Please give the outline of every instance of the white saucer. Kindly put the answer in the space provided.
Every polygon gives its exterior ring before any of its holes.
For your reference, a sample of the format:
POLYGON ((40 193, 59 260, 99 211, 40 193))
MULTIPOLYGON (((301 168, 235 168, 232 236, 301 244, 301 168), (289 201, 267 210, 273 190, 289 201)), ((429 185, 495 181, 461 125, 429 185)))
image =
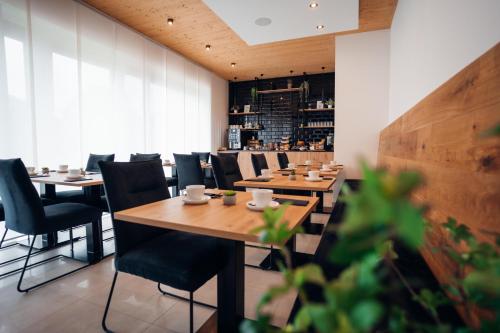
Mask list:
POLYGON ((85 178, 82 176, 76 177, 72 177, 68 176, 64 179, 67 181, 73 181, 82 180, 85 178))
POLYGON ((320 171, 325 172, 329 172, 334 171, 332 169, 328 168, 326 169, 320 169, 320 171))
POLYGON ((253 211, 263 211, 265 208, 270 207, 273 209, 275 209, 279 207, 280 203, 276 201, 271 201, 269 205, 266 207, 259 207, 255 206, 254 201, 250 201, 246 203, 247 208, 253 211))
POLYGON ((35 176, 39 175, 38 174, 37 172, 33 173, 29 173, 29 175, 30 177, 35 176))
POLYGON ((203 204, 207 203, 210 199, 210 196, 204 195, 201 200, 196 200, 190 199, 186 196, 183 197, 182 200, 184 203, 185 204, 189 204, 196 205, 203 204))
POLYGON ((272 176, 265 177, 261 175, 256 178, 265 179, 267 180, 268 179, 272 179, 275 177, 271 175, 272 176))
POLYGON ((305 177, 303 178, 307 181, 315 182, 319 182, 323 180, 323 178, 321 177, 315 178, 305 177))

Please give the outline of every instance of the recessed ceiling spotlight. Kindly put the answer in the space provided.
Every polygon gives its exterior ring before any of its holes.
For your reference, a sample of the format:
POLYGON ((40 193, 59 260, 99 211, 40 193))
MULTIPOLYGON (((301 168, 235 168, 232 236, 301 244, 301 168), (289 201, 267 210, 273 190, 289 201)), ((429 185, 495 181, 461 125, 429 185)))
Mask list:
POLYGON ((209 44, 205 45, 205 47, 206 51, 210 51, 211 50, 211 46, 212 45, 209 44))
POLYGON ((168 18, 167 20, 167 24, 171 26, 172 26, 174 22, 173 18, 168 18))
POLYGON ((325 28, 325 26, 323 25, 318 25, 317 24, 316 29, 320 30, 325 28))
POLYGON ((273 21, 269 18, 267 17, 260 17, 255 20, 255 24, 259 26, 267 26, 271 24, 272 22, 273 21))
POLYGON ((309 5, 310 8, 315 8, 319 6, 319 4, 315 2, 311 2, 309 5))
POLYGON ((231 64, 231 68, 232 66, 234 68, 236 65, 236 63, 232 62, 231 64))

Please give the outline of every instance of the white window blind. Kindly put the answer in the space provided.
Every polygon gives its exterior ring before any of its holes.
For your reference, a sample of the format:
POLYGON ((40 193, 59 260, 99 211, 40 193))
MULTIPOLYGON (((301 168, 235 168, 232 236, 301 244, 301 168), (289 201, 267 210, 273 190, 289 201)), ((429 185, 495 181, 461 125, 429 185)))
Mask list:
POLYGON ((77 2, 69 0, 0 0, 0 158, 20 157, 29 165, 55 167, 60 164, 68 164, 72 167, 84 167, 89 153, 116 153, 116 160, 128 160, 129 154, 139 152, 160 152, 164 158, 172 158, 172 153, 188 153, 192 151, 210 151, 211 145, 212 82, 213 74, 165 47, 156 44, 141 35, 77 2))

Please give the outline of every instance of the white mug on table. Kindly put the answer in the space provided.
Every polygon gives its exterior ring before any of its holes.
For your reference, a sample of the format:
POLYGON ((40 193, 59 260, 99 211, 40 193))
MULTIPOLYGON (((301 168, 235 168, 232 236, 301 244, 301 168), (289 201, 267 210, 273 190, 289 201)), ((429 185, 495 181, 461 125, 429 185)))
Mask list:
POLYGON ((260 208, 268 206, 271 202, 272 200, 273 190, 267 189, 256 189, 252 191, 252 195, 254 203, 255 203, 256 207, 260 208))
POLYGON ((261 173, 262 177, 267 178, 269 178, 271 175, 271 170, 269 169, 261 169, 261 173))
POLYGON ((68 177, 75 178, 81 177, 81 170, 79 169, 69 169, 68 173, 68 177))
POLYGON ((35 172, 36 168, 34 167, 29 166, 27 167, 26 168, 26 169, 28 173, 28 174, 32 175, 36 173, 35 172))
POLYGON ((189 185, 187 186, 186 187, 186 194, 188 199, 195 200, 200 200, 203 198, 205 190, 205 185, 189 185))
POLYGON ((288 163, 288 168, 291 169, 295 169, 296 165, 295 163, 288 163))
POLYGON ((68 167, 69 169, 68 165, 67 165, 61 164, 63 165, 59 165, 59 169, 57 170, 65 172, 68 171, 68 167))
POLYGON ((320 175, 320 171, 308 171, 308 177, 311 179, 318 179, 320 175))
POLYGON ((306 160, 305 163, 305 165, 312 165, 312 160, 306 160))

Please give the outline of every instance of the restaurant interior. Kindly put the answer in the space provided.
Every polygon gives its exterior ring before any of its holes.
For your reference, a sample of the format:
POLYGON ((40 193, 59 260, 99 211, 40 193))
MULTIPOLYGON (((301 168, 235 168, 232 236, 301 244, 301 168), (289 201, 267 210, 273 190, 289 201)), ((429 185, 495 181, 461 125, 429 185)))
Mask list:
POLYGON ((69 0, 0 0, 0 333, 37 332, 251 333, 416 332, 500 332, 500 1, 494 0, 69 0))

